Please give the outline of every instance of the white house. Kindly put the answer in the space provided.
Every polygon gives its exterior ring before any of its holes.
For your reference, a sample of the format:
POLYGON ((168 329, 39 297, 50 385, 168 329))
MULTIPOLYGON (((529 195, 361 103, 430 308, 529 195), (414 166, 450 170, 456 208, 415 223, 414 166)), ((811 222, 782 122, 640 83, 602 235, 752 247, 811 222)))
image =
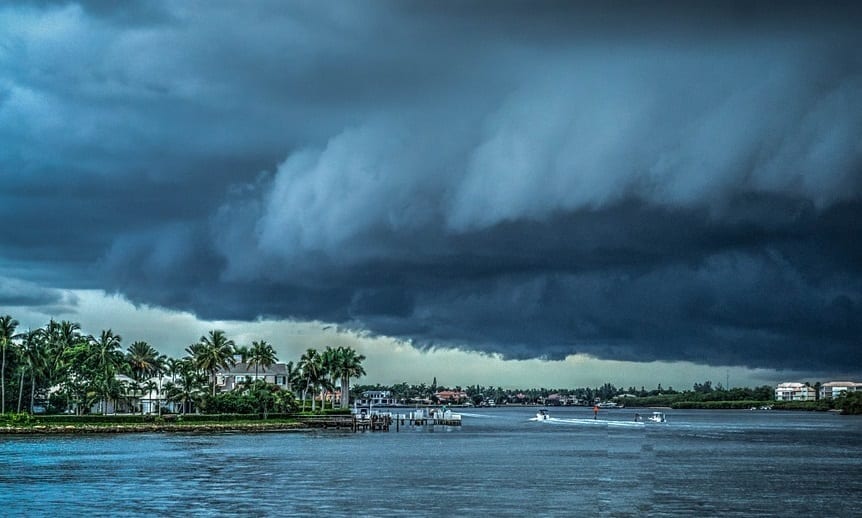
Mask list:
POLYGON ((234 366, 219 371, 216 375, 216 386, 221 391, 230 391, 236 388, 240 384, 244 382, 250 382, 256 379, 265 381, 270 384, 276 385, 283 389, 287 389, 288 379, 287 366, 283 363, 277 363, 265 368, 261 367, 257 367, 257 373, 255 373, 255 367, 238 361, 234 366))
POLYGON ((787 382, 778 384, 775 390, 775 401, 816 401, 816 392, 813 387, 797 382, 787 382))
POLYGON ((152 414, 165 412, 178 413, 181 408, 181 404, 167 401, 166 390, 169 383, 176 381, 167 375, 160 377, 153 377, 141 383, 141 391, 139 402, 141 411, 146 414, 152 414))
POLYGON ((397 405, 397 399, 392 395, 390 391, 365 391, 355 403, 361 406, 393 406, 397 405))

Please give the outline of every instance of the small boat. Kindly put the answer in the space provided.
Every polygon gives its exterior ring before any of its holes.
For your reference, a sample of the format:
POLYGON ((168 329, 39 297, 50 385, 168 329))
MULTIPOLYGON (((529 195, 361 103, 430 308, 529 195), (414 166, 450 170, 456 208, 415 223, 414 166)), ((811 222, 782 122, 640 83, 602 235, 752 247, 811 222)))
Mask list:
POLYGON ((540 409, 537 413, 535 419, 537 421, 544 421, 550 419, 550 415, 546 409, 540 409))
POLYGON ((666 421, 666 417, 664 413, 660 412, 653 412, 651 416, 647 417, 647 420, 651 422, 658 423, 665 423, 666 421))
POLYGON ((596 405, 599 408, 603 409, 618 408, 623 408, 615 402, 601 402, 596 405))

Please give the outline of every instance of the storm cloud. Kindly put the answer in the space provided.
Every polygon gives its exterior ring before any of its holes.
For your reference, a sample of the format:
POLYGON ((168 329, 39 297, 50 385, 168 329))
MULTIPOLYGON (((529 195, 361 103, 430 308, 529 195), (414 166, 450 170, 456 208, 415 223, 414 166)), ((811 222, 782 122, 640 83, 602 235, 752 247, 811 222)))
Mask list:
POLYGON ((122 293, 132 301, 185 310, 210 319, 284 318, 333 322, 430 346, 448 346, 501 354, 508 358, 560 358, 576 353, 633 361, 684 360, 706 364, 828 371, 862 365, 862 221, 862 62, 859 11, 850 4, 684 3, 590 5, 570 2, 185 3, 21 2, 0 7, 0 154, 1 276, 49 289, 96 288, 122 293))

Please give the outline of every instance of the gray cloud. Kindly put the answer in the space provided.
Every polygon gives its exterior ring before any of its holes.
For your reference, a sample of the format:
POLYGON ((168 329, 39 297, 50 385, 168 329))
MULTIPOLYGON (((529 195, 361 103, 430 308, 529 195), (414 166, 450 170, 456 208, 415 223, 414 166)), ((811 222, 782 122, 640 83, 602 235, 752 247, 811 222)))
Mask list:
POLYGON ((0 306, 33 307, 38 309, 45 313, 73 311, 78 301, 74 294, 55 289, 45 288, 33 283, 27 282, 12 278, 0 277, 0 306))
POLYGON ((232 4, 24 2, 0 8, 0 26, 9 36, 0 53, 0 172, 8 187, 0 193, 0 215, 13 229, 0 245, 0 273, 54 286, 117 289, 135 301, 194 311, 205 318, 283 317, 332 321, 429 345, 451 345, 515 356, 560 358, 575 351, 624 360, 683 359, 701 363, 824 369, 862 363, 857 342, 862 330, 862 247, 856 244, 862 200, 862 64, 859 57, 858 12, 851 4, 786 4, 779 14, 770 4, 672 3, 649 6, 506 2, 353 4, 232 4))

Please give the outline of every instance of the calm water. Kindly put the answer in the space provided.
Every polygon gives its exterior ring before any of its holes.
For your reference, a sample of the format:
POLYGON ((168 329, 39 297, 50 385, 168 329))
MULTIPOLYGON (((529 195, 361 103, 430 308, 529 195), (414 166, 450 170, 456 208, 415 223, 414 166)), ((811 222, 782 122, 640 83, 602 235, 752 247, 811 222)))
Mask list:
MULTIPOLYGON (((232 515, 255 516, 289 515, 520 516, 662 516, 862 516, 862 419, 821 413, 725 411, 669 411, 666 425, 608 426, 553 422, 530 422, 536 408, 472 409, 460 429, 374 433, 157 434, 59 437, 0 437, 0 515, 232 515)), ((593 417, 589 409, 551 409, 552 416, 560 419, 593 417)), ((629 422, 635 410, 603 410, 602 417, 629 422)))

